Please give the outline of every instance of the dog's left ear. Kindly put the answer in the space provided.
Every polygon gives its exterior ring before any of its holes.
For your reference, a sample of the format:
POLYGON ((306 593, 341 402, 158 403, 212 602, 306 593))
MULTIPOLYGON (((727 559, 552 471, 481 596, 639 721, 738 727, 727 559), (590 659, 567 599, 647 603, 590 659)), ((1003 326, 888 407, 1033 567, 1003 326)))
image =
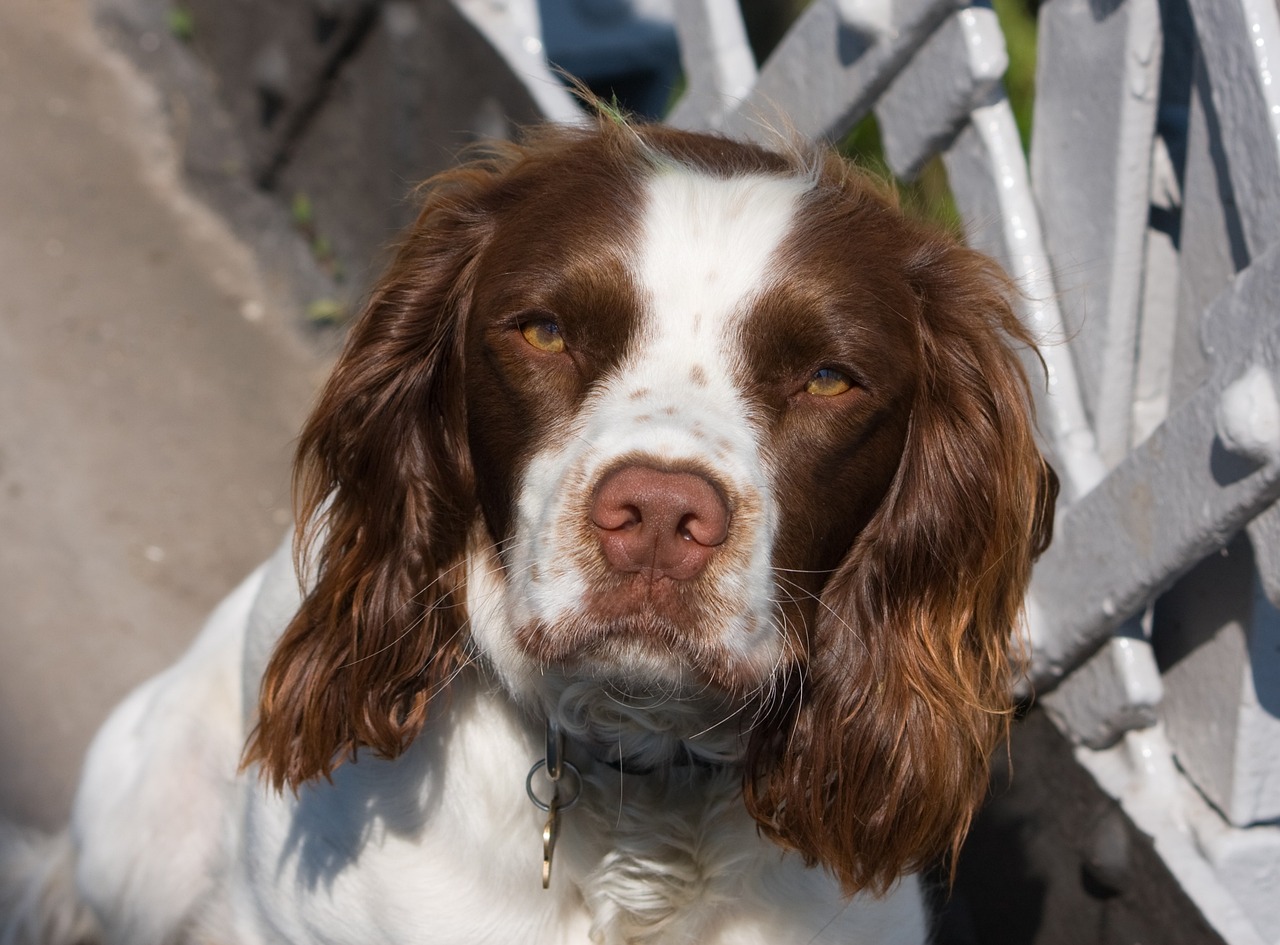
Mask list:
POLYGON ((987 785, 988 757, 1008 728, 1013 678, 1010 650, 1033 560, 1048 545, 1058 481, 1036 448, 1027 380, 1011 344, 1034 345, 1010 308, 1011 286, 994 262, 940 237, 924 243, 905 273, 917 297, 921 371, 903 458, 886 498, 825 587, 800 687, 778 718, 755 734, 745 792, 748 806, 768 835, 832 870, 849 893, 864 888, 883 893, 902 873, 920 870, 943 853, 956 854, 987 785))

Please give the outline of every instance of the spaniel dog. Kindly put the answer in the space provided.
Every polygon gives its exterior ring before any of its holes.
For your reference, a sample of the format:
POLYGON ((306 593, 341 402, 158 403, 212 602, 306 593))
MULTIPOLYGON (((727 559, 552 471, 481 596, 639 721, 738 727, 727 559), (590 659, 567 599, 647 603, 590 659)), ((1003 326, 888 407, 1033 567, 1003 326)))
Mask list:
POLYGON ((885 191, 831 153, 785 152, 603 117, 593 127, 544 129, 440 176, 358 323, 300 439, 296 472, 299 535, 220 605, 186 657, 118 707, 91 747, 69 834, 30 855, 34 873, 10 935, 44 924, 71 939, 122 945, 316 943, 919 943, 929 935, 918 872, 956 849, 985 790, 988 756, 1008 728, 1012 639, 1032 561, 1048 542, 1056 480, 1036 448, 1020 349, 1035 350, 1010 308, 1011 285, 991 261, 904 215, 885 191))

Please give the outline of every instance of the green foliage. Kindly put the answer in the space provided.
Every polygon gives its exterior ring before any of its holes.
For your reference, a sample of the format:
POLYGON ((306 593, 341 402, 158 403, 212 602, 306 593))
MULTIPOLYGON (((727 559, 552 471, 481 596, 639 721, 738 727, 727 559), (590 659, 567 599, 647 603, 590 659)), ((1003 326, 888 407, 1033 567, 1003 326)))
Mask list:
POLYGON ((607 102, 601 98, 595 99, 595 106, 603 117, 618 125, 627 125, 629 118, 628 113, 619 100, 617 95, 614 91, 607 102))
POLYGON ((334 325, 339 324, 345 320, 347 316, 346 306, 340 301, 330 298, 321 298, 312 301, 307 307, 307 318, 311 323, 319 325, 334 325))
MULTIPOLYGON (((307 193, 299 191, 294 194, 290 204, 290 212, 293 226, 307 241, 313 257, 320 267, 336 282, 344 282, 345 273, 331 240, 318 230, 314 204, 307 193)), ((328 321, 327 317, 313 320, 328 321)))
POLYGON ((314 208, 310 196, 303 192, 296 192, 293 197, 291 203, 291 214, 294 226, 305 231, 314 225, 314 208))
POLYGON ((993 6, 1005 37, 1009 66, 1005 76, 1005 86, 1018 126, 1024 149, 1029 149, 1035 91, 1037 28, 1035 16, 1028 6, 1027 0, 993 0, 993 6))
POLYGON ((914 181, 904 181, 893 176, 884 157, 878 124, 873 114, 863 119, 838 146, 840 152, 879 177, 894 180, 901 205, 911 216, 931 220, 958 235, 962 231, 961 221, 948 185, 945 169, 940 158, 933 158, 914 181))
POLYGON ((191 42, 195 35, 195 20, 192 12, 180 5, 174 5, 169 8, 166 15, 166 24, 169 31, 175 38, 185 43, 191 42))

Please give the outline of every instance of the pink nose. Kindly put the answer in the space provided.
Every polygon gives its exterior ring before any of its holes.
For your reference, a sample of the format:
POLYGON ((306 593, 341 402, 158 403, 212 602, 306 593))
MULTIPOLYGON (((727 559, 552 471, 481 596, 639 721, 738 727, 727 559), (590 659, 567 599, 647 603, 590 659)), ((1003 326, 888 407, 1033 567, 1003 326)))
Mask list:
POLYGON ((708 480, 694 473, 665 471, 643 466, 622 466, 606 475, 597 489, 589 513, 606 560, 614 570, 689 581, 701 573, 717 547, 726 539, 730 512, 720 492, 708 480))

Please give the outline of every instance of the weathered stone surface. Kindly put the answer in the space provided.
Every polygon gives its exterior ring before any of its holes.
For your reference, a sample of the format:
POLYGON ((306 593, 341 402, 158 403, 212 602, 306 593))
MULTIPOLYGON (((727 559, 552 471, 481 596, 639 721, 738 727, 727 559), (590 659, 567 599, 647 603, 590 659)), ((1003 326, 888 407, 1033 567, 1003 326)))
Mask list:
POLYGON ((361 45, 345 63, 332 85, 324 107, 296 140, 290 160, 279 170, 277 189, 283 198, 306 193, 314 207, 315 231, 331 243, 334 256, 350 282, 364 286, 380 269, 386 246, 417 211, 409 195, 422 180, 454 164, 459 149, 483 137, 507 137, 515 125, 538 119, 539 110, 493 48, 450 3, 386 3, 361 45))
POLYGON ((5 606, 0 638, 0 818, 63 830, 87 744, 107 713, 130 689, 180 656, 211 607, 281 540, 290 519, 288 453, 325 365, 301 334, 276 273, 182 185, 180 142, 171 138, 162 103, 182 90, 171 86, 163 96, 95 33, 86 4, 44 0, 0 1, 0 453, 0 596, 5 606))
POLYGON ((219 96, 221 81, 191 45, 173 36, 166 22, 167 4, 154 0, 91 0, 96 24, 113 47, 123 53, 150 81, 163 90, 162 107, 175 139, 175 151, 184 177, 196 196, 226 217, 238 236, 248 244, 275 285, 303 304, 313 299, 331 297, 339 290, 329 275, 320 267, 277 197, 258 188, 252 177, 249 151, 235 120, 219 96))
POLYGON ((350 0, 344 3, 321 4, 306 0, 262 0, 252 3, 228 3, 223 0, 192 0, 188 5, 194 24, 192 40, 219 77, 219 91, 226 106, 235 117, 256 178, 270 182, 295 137, 324 97, 326 84, 369 27, 380 4, 375 0, 350 0))
MULTIPOLYGON (((191 48, 184 48, 166 32, 163 4, 153 0, 97 0, 101 19, 137 61, 173 92, 170 101, 179 134, 185 139, 184 162, 197 189, 232 218, 238 230, 268 257, 279 256, 307 300, 334 295, 350 308, 377 267, 382 249, 413 213, 408 194, 423 179, 453 163, 458 149, 480 137, 505 137, 514 125, 539 119, 543 110, 492 44, 452 3, 405 0, 326 2, 275 0, 251 3, 198 0, 191 5, 195 25, 191 48), (297 233, 290 232, 289 202, 302 193, 313 210, 308 225, 314 258, 297 258, 297 233), (258 86, 263 81, 290 99, 267 108, 258 86), (274 191, 254 190, 254 176, 274 191), (309 105, 301 111, 294 106, 309 95, 309 105)), ((566 91, 541 62, 549 93, 573 109, 566 91)))

